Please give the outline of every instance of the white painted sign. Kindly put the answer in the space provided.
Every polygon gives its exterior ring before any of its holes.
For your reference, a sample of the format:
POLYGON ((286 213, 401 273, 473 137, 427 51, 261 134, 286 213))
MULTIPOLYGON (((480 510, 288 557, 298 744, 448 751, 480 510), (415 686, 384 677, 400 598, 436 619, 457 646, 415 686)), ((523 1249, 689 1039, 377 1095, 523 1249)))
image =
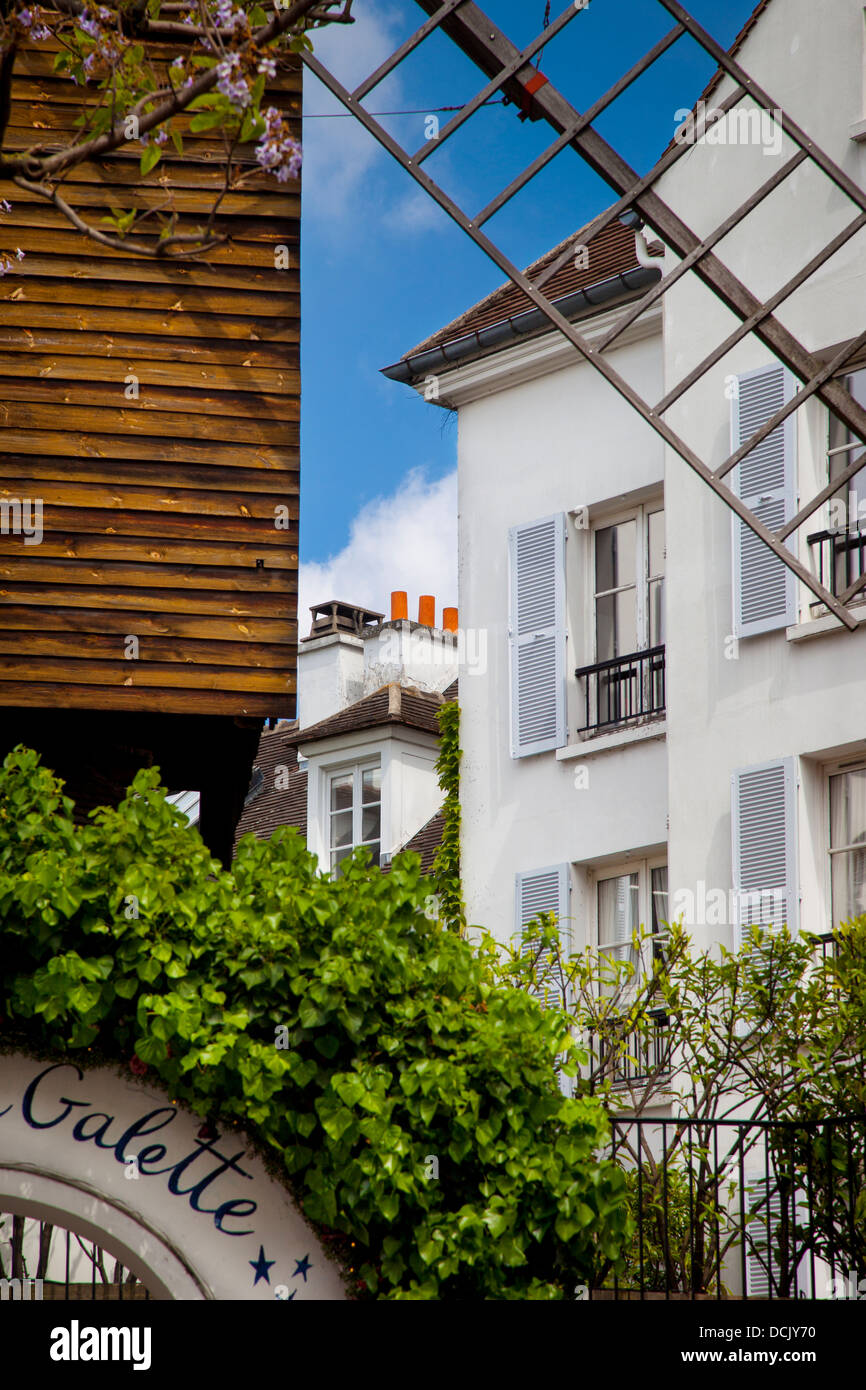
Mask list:
POLYGON ((342 1275, 294 1204, 286 1188, 270 1176, 246 1136, 232 1129, 218 1134, 160 1091, 131 1076, 103 1068, 86 1070, 73 1061, 51 1062, 17 1054, 0 1056, 0 1210, 48 1220, 95 1241, 138 1275, 156 1297, 183 1299, 346 1299, 342 1275))

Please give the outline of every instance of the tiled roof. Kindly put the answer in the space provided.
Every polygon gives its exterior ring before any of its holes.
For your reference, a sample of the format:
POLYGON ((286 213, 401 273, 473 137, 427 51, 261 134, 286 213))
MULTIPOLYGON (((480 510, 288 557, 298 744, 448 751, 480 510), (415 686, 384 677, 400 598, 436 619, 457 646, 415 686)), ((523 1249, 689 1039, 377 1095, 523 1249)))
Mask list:
POLYGON ((262 733, 255 762, 249 797, 236 829, 235 844, 244 834, 253 833, 260 838, 269 838, 277 827, 283 825, 295 826, 305 840, 307 825, 307 772, 299 770, 296 749, 289 740, 297 724, 286 721, 262 733), (257 768, 262 774, 261 788, 257 790, 257 768), (278 786, 278 768, 287 768, 287 773, 280 773, 278 786))
MULTIPOLYGON (((444 828, 444 812, 440 810, 397 852, 411 851, 420 855, 422 873, 427 874, 432 870, 434 858, 443 838, 444 828)), ((391 869, 390 864, 383 866, 383 872, 387 872, 391 869)))
POLYGON ((406 725, 438 735, 439 729, 436 715, 444 700, 441 694, 420 691, 391 683, 350 706, 303 730, 296 731, 290 736, 293 745, 303 745, 340 734, 388 724, 406 725))
MULTIPOLYGON (((638 267, 634 233, 615 220, 594 239, 589 247, 589 267, 577 268, 574 257, 570 257, 542 288, 550 301, 600 283, 638 267)), ((535 306, 520 288, 509 281, 422 342, 403 356, 409 358, 440 345, 451 342, 531 309, 535 306)), ((534 279, 574 238, 573 234, 535 262, 524 272, 534 279)))

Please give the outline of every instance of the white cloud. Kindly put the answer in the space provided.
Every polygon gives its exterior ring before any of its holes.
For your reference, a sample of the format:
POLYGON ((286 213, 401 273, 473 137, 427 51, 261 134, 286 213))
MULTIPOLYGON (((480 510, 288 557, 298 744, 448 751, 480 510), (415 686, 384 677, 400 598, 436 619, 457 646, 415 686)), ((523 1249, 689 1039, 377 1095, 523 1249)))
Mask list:
POLYGON ((301 563, 299 577, 299 638, 309 634, 309 605, 334 598, 390 614, 390 591, 408 590, 410 618, 416 618, 419 593, 435 594, 437 601, 437 624, 441 619, 441 606, 457 606, 457 471, 436 480, 429 480, 422 469, 412 469, 393 495, 377 498, 365 504, 352 523, 346 547, 323 562, 301 563))
MULTIPOLYGON (((304 211, 318 220, 336 224, 359 213, 361 196, 376 164, 381 164, 389 158, 362 125, 348 114, 342 105, 308 69, 304 76, 304 115, 317 117, 304 123, 304 211)), ((347 89, 351 90, 376 69, 399 45, 395 18, 386 8, 375 15, 370 7, 360 13, 353 25, 332 25, 315 36, 315 55, 347 89)), ((396 75, 390 75, 371 94, 375 99, 374 109, 397 109, 401 103, 401 84, 396 75)))

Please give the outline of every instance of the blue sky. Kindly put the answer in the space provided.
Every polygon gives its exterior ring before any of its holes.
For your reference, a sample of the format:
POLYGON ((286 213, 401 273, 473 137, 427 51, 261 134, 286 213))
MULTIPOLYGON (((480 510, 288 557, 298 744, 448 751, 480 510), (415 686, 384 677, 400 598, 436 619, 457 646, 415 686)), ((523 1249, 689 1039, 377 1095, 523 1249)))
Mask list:
MULTIPOLYGON (((441 603, 456 604, 456 419, 382 376, 379 370, 501 283, 502 275, 354 119, 321 114, 342 110, 314 78, 306 74, 302 248, 302 453, 300 633, 306 634, 306 605, 335 596, 384 610, 392 587, 410 590, 410 616, 419 592, 434 592, 441 603)), ((657 0, 591 0, 541 58, 543 70, 579 109, 584 109, 674 24, 657 0)), ((479 111, 424 167, 466 211, 477 211, 553 139, 546 123, 520 123, 514 108, 499 105, 479 111)), ((612 201, 609 191, 573 151, 565 150, 484 229, 518 265, 528 264, 612 201)), ((597 129, 642 173, 650 167, 672 136, 676 109, 693 104, 712 72, 712 62, 685 36, 600 119, 597 129)), ((412 111, 381 121, 405 147, 414 150, 424 141, 425 117, 441 107, 463 104, 482 84, 482 76, 448 40, 436 34, 364 101, 370 112, 412 111)), ((318 55, 350 89, 372 70, 424 19, 414 0, 356 0, 357 24, 334 27, 317 41, 318 55)), ((516 44, 527 44, 542 27, 546 0, 485 0, 481 7, 516 44)), ((692 14, 726 47, 751 13, 754 0, 685 0, 692 14)), ((551 0, 554 18, 568 0, 551 0)))

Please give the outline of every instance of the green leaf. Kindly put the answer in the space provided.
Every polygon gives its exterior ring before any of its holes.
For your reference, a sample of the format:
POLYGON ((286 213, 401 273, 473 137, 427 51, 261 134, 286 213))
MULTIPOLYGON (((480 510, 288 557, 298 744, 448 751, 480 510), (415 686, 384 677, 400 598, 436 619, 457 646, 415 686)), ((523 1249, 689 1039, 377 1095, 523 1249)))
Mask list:
POLYGON ((146 146, 142 153, 140 161, 140 172, 144 177, 154 168, 161 158, 162 154, 162 147, 150 141, 146 146))

